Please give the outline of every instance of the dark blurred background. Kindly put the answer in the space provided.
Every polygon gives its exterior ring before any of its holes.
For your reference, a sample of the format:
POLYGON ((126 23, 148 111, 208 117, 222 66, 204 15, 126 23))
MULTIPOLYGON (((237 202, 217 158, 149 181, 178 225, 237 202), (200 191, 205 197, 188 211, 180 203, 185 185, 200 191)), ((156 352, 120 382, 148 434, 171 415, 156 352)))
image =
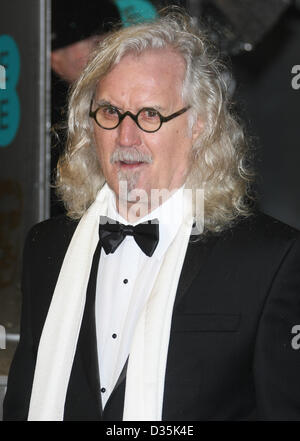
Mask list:
POLYGON ((300 129, 299 113, 300 103, 300 0, 190 0, 174 1, 142 0, 74 0, 70 2, 66 0, 11 0, 1 5, 0 28, 0 90, 0 350, 0 405, 6 382, 6 378, 19 335, 19 323, 21 299, 20 280, 24 239, 30 227, 37 222, 65 211, 51 187, 58 157, 64 145, 64 130, 68 89, 82 68, 93 46, 119 23, 127 27, 131 22, 152 19, 160 8, 173 4, 186 8, 197 23, 208 25, 210 35, 231 68, 232 76, 224 74, 230 88, 236 111, 242 118, 252 146, 257 174, 256 192, 261 210, 295 227, 300 229, 300 147, 299 143, 300 129))

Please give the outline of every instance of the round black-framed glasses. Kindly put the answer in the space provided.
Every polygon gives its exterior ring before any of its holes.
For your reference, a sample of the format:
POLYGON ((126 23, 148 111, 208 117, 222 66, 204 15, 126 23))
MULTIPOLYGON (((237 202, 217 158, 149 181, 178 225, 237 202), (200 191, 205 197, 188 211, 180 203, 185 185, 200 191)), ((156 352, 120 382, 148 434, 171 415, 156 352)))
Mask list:
POLYGON ((94 119, 98 126, 107 130, 112 130, 118 127, 126 116, 130 116, 140 129, 148 133, 153 133, 159 130, 163 124, 184 113, 191 107, 189 105, 168 116, 162 116, 159 111, 150 107, 141 108, 136 115, 128 111, 121 113, 119 109, 109 104, 104 103, 98 106, 94 111, 92 110, 93 100, 91 100, 89 116, 94 119))

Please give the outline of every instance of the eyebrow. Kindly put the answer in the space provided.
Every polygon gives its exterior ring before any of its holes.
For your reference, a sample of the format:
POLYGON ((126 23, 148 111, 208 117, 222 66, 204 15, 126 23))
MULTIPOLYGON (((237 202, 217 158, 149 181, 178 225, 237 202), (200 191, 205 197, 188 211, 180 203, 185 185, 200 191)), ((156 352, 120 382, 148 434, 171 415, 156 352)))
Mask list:
MULTIPOLYGON (((102 99, 95 101, 96 105, 100 106, 107 105, 117 109, 122 112, 124 111, 123 109, 118 107, 119 106, 114 105, 110 102, 106 100, 102 99)), ((145 108, 149 108, 162 112, 166 110, 162 107, 154 104, 155 105, 147 105, 143 106, 138 110, 145 108)))
POLYGON ((119 108, 108 101, 103 99, 101 99, 96 101, 95 101, 98 106, 101 106, 106 105, 111 106, 118 109, 119 110, 123 110, 119 108))

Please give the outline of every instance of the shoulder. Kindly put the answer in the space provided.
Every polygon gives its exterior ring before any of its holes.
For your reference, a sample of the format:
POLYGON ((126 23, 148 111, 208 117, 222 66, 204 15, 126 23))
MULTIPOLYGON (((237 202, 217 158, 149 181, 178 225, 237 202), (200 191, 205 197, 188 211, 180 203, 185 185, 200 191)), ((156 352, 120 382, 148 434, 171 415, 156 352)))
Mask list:
POLYGON ((36 224, 32 227, 28 233, 26 241, 26 246, 32 248, 39 247, 46 247, 46 248, 55 246, 57 248, 58 244, 62 247, 70 242, 71 239, 78 224, 78 221, 73 220, 64 215, 59 215, 61 216, 54 217, 36 224))
POLYGON ((24 249, 23 260, 22 285, 23 297, 23 302, 30 311, 32 326, 33 339, 36 346, 45 320, 63 260, 78 222, 71 220, 65 216, 60 216, 38 223, 32 227, 27 236, 24 249))
POLYGON ((31 228, 27 235, 24 248, 23 259, 23 266, 30 265, 36 268, 42 268, 47 267, 51 264, 54 268, 61 264, 67 249, 77 226, 79 222, 71 219, 64 215, 61 215, 38 223, 31 228))
POLYGON ((224 237, 236 237, 240 239, 245 236, 245 240, 257 242, 262 240, 265 244, 277 242, 278 243, 282 242, 282 243, 295 240, 300 237, 300 231, 293 227, 277 219, 259 211, 255 211, 252 215, 245 219, 241 220, 234 226, 225 233, 224 237))
POLYGON ((271 265, 278 263, 285 257, 291 248, 299 248, 300 244, 300 233, 297 229, 261 212, 257 211, 247 218, 239 221, 231 228, 220 234, 217 241, 218 247, 229 255, 237 256, 241 259, 247 261, 251 260, 253 265, 264 264, 266 266, 267 262, 271 265))
POLYGON ((38 223, 34 225, 31 229, 28 234, 32 239, 37 238, 47 238, 55 236, 65 237, 73 234, 78 224, 78 220, 73 220, 65 215, 59 215, 61 216, 54 217, 38 223))
POLYGON ((276 266, 276 262, 279 264, 281 260, 288 252, 292 247, 300 248, 300 231, 270 216, 259 211, 255 211, 253 214, 246 218, 241 218, 237 221, 229 228, 219 233, 213 234, 208 234, 199 240, 191 241, 200 245, 199 252, 201 252, 201 248, 206 248, 212 250, 214 256, 224 262, 230 263, 238 261, 241 265, 247 263, 253 266, 262 265, 267 265, 276 266))

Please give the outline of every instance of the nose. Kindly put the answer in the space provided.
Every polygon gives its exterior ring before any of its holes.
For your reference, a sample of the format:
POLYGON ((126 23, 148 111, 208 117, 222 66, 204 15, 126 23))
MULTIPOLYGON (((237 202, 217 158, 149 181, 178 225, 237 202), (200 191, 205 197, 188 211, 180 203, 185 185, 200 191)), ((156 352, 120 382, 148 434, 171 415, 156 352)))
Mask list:
POLYGON ((141 130, 134 121, 129 115, 127 115, 120 124, 118 128, 119 134, 118 132, 118 137, 119 145, 122 146, 126 147, 139 145, 141 141, 140 134, 141 136, 141 130))

